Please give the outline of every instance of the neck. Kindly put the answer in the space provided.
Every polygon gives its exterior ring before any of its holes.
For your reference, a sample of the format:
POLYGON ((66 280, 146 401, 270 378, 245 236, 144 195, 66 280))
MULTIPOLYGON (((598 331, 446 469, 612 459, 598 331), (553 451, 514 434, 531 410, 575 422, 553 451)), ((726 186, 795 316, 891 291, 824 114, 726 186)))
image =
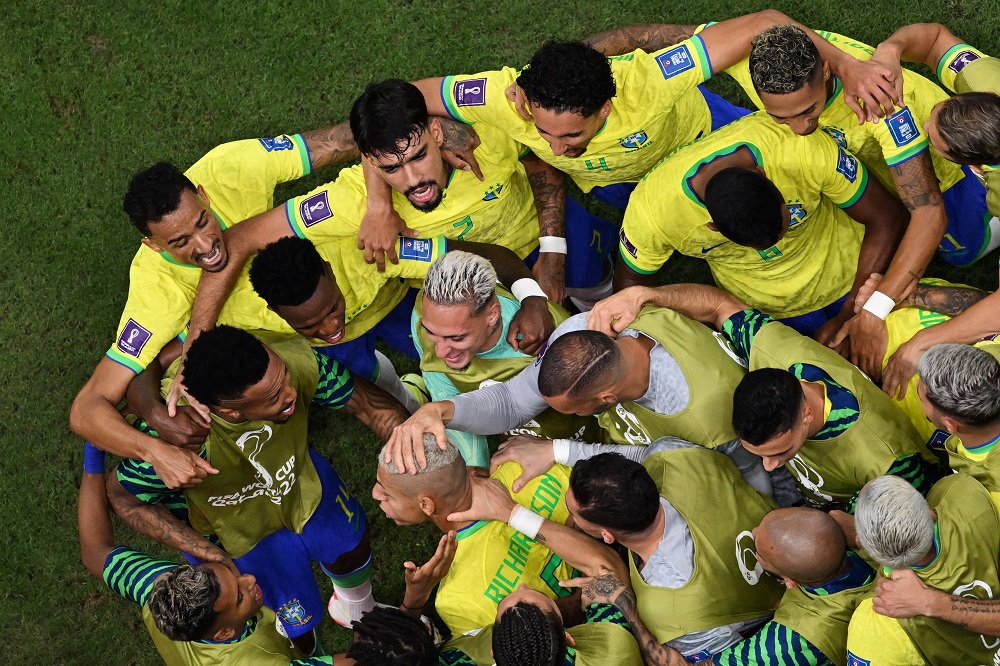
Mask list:
POLYGON ((630 534, 618 539, 621 544, 640 557, 643 562, 647 561, 656 550, 663 538, 665 523, 665 516, 662 505, 660 505, 654 522, 647 528, 641 532, 630 534))
POLYGON ((825 586, 841 577, 849 571, 851 567, 851 562, 845 555, 838 569, 830 576, 825 580, 813 583, 801 583, 803 586, 811 588, 816 588, 825 586))
POLYGON ((833 95, 835 88, 835 79, 832 75, 825 81, 826 100, 829 100, 833 95))
POLYGON ((1000 423, 995 423, 990 425, 977 428, 961 427, 956 430, 954 434, 961 440, 963 446, 967 449, 975 448, 992 442, 1000 437, 1000 423))
POLYGON ((807 432, 807 439, 813 437, 822 429, 825 424, 825 408, 826 392, 824 386, 818 383, 801 381, 800 383, 802 387, 806 403, 811 409, 813 416, 813 420, 807 432))
POLYGON ((455 494, 455 499, 438 499, 439 507, 429 519, 444 533, 454 530, 459 530, 470 525, 476 521, 465 521, 453 522, 446 519, 452 513, 463 512, 471 509, 473 501, 473 485, 467 481, 462 491, 455 494))
POLYGON ((627 337, 619 339, 616 343, 623 355, 622 364, 623 372, 621 377, 616 381, 614 389, 620 402, 633 401, 641 397, 649 390, 650 368, 650 351, 655 344, 653 340, 643 334, 636 337, 627 337))
POLYGON ((477 353, 483 353, 491 350, 498 344, 503 330, 503 324, 502 315, 501 315, 494 326, 483 346, 477 353))

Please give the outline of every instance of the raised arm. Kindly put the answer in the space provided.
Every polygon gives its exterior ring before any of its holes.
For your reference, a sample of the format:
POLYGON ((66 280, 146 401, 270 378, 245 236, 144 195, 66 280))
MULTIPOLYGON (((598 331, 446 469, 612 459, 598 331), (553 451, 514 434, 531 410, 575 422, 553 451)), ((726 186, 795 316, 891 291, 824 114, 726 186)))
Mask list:
POLYGON ((939 62, 949 49, 963 42, 943 25, 936 23, 918 23, 901 27, 878 46, 872 58, 886 66, 898 69, 900 61, 923 63, 935 71, 939 62))
POLYGON ((733 296, 715 287, 696 284, 673 284, 656 287, 634 287, 626 289, 598 303, 588 315, 588 329, 604 332, 614 338, 632 323, 643 307, 649 306, 669 308, 687 317, 721 330, 723 323, 736 313, 749 307, 733 296))
POLYGON ((656 24, 634 24, 594 34, 582 41, 602 53, 609 56, 625 54, 640 49, 649 52, 657 51, 690 38, 695 32, 697 25, 656 24))
POLYGON ((539 221, 540 235, 540 246, 539 256, 532 270, 533 275, 547 295, 549 299, 557 303, 563 303, 566 295, 566 248, 566 176, 561 172, 532 154, 522 159, 533 194, 539 221), (562 249, 552 249, 552 244, 560 244, 562 249))

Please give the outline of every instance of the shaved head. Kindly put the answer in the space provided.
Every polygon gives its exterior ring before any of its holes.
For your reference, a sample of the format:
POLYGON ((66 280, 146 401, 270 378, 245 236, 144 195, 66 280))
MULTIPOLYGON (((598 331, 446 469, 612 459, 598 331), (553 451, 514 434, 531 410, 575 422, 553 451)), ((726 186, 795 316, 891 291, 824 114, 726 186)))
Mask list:
POLYGON ((407 497, 414 500, 422 496, 445 501, 463 494, 468 484, 468 475, 465 462, 455 445, 449 441, 445 451, 441 450, 434 435, 425 433, 422 443, 427 464, 423 469, 417 465, 417 474, 399 473, 394 463, 385 463, 386 445, 379 454, 379 463, 378 478, 383 485, 391 487, 407 497))
POLYGON ((844 534, 837 522, 826 513, 815 509, 800 507, 776 509, 766 515, 754 533, 758 556, 769 571, 808 586, 822 585, 833 579, 842 566, 847 545, 844 534))

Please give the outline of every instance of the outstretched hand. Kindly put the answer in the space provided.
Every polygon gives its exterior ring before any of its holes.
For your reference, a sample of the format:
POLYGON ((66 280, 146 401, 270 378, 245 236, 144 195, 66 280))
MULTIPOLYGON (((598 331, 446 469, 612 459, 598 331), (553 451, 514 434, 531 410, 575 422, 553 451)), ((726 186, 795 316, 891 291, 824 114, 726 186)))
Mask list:
POLYGON ((427 464, 424 452, 423 437, 426 432, 432 434, 436 437, 440 450, 446 450, 448 443, 445 425, 439 411, 440 404, 431 402, 422 406, 403 423, 395 427, 387 443, 385 458, 385 464, 394 463, 399 473, 417 474, 418 468, 425 469, 427 464))
POLYGON ((512 491, 516 493, 522 489, 532 480, 548 471, 554 465, 553 444, 552 440, 532 435, 522 434, 513 437, 502 443, 491 459, 490 466, 491 473, 496 471, 499 466, 507 462, 514 462, 521 466, 522 474, 512 483, 512 491))
POLYGON ((615 338, 633 322, 647 301, 648 289, 642 286, 634 286, 622 290, 598 302, 587 315, 588 329, 598 331, 615 338))
POLYGON ((880 118, 891 114, 896 106, 900 106, 902 98, 902 76, 879 62, 869 61, 854 61, 846 71, 841 72, 841 80, 844 92, 844 100, 857 116, 859 126, 867 121, 878 122, 880 118))
POLYGON ((406 590, 404 594, 403 606, 414 609, 420 609, 426 604, 432 590, 448 573, 454 559, 457 548, 456 532, 453 530, 442 536, 434 554, 427 562, 420 566, 411 561, 404 562, 404 575, 406 590))

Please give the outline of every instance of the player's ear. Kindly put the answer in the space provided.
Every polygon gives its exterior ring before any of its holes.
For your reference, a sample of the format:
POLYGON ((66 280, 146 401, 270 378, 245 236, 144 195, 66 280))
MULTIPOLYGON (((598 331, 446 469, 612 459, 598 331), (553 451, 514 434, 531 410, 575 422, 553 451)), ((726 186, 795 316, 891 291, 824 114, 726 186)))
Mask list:
POLYGON ((164 249, 149 237, 143 237, 140 242, 145 245, 157 253, 166 251, 164 249))
POLYGON ((600 532, 602 540, 605 544, 609 545, 613 545, 616 540, 612 533, 605 529, 601 529, 600 532))
POLYGON ((611 101, 609 98, 604 104, 601 108, 599 114, 601 120, 605 119, 609 116, 611 109, 611 101))
POLYGON ((234 629, 230 627, 226 627, 218 630, 213 634, 212 639, 213 641, 218 642, 229 641, 235 637, 235 633, 234 629))
POLYGON ((199 184, 197 187, 197 191, 199 200, 207 210, 210 206, 210 199, 203 185, 199 184))
POLYGON ((794 580, 790 578, 786 577, 782 577, 785 587, 789 590, 793 590, 798 588, 799 584, 794 580))
POLYGON ((491 328, 496 325, 502 315, 501 307, 498 298, 494 295, 493 299, 488 311, 488 318, 487 322, 489 327, 491 328))
POLYGON ((436 510, 436 504, 432 498, 425 496, 420 496, 418 500, 419 506, 423 513, 428 516, 433 516, 436 510))
POLYGON ((224 419, 232 423, 240 422, 246 420, 243 416, 240 410, 222 407, 221 406, 212 410, 224 419))
POLYGON ((824 60, 823 69, 823 81, 824 83, 830 79, 831 73, 830 65, 828 60, 824 60))
POLYGON ((433 139, 438 147, 442 146, 444 139, 443 132, 439 120, 435 117, 431 117, 429 121, 429 127, 433 139))
POLYGON ((950 434, 955 434, 959 429, 959 423, 954 419, 948 416, 940 415, 941 421, 944 426, 946 431, 950 434))
POLYGON ((567 632, 569 631, 564 631, 565 639, 568 646, 576 648, 575 639, 567 632))
POLYGON ((714 223, 710 221, 710 222, 706 223, 706 225, 711 231, 718 232, 718 228, 717 227, 714 223))

